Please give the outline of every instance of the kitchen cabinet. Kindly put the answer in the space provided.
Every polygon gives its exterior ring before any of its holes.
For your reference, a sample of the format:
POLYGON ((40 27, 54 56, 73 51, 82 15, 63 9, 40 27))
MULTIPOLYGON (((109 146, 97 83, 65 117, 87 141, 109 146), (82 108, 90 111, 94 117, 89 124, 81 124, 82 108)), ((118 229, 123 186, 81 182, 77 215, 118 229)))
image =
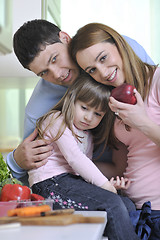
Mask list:
POLYGON ((1 0, 0 3, 0 53, 2 54, 6 54, 11 52, 12 50, 12 0, 1 0))
POLYGON ((97 217, 104 218, 104 222, 100 223, 82 223, 63 225, 55 226, 57 225, 49 226, 46 225, 42 226, 34 226, 33 224, 28 226, 19 225, 14 228, 12 228, 8 229, 8 228, 0 230, 0 233, 1 239, 10 240, 19 240, 24 239, 22 240, 35 239, 42 240, 46 239, 67 240, 89 240, 100 240, 104 239, 108 240, 108 238, 102 238, 103 233, 106 225, 107 223, 107 213, 104 211, 75 211, 75 214, 80 215, 82 215, 86 217, 97 217))

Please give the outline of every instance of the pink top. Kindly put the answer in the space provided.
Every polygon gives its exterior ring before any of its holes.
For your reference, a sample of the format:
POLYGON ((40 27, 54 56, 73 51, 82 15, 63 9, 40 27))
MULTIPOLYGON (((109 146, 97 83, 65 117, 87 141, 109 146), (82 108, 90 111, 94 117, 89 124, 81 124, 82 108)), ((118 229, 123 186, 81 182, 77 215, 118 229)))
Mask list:
MULTIPOLYGON (((115 130, 117 138, 128 147, 128 166, 124 175, 132 181, 130 186, 125 192, 129 198, 135 202, 137 208, 139 209, 142 207, 143 203, 147 201, 151 201, 151 205, 153 210, 160 210, 160 151, 160 147, 153 142, 148 138, 141 132, 132 128, 130 132, 126 131, 124 125, 120 120, 116 119, 115 126, 115 130)), ((145 105, 148 115, 152 121, 160 125, 160 67, 155 72, 151 90, 149 96, 149 107, 145 100, 145 105)))
MULTIPOLYGON (((82 136, 81 143, 73 136, 71 131, 67 127, 62 136, 56 141, 52 143, 54 148, 50 157, 48 157, 48 162, 43 166, 37 169, 30 170, 28 173, 29 175, 29 183, 31 187, 34 184, 52 177, 64 173, 70 173, 82 176, 85 180, 89 182, 98 186, 102 186, 108 179, 102 174, 91 160, 93 151, 92 137, 89 131, 81 131, 74 127, 75 132, 78 136, 82 136)), ((58 130, 62 120, 62 116, 55 121, 54 126, 51 126, 45 135, 45 139, 50 139, 56 136, 58 130)), ((43 124, 43 129, 51 118, 54 119, 57 114, 52 114, 45 120, 43 124)))

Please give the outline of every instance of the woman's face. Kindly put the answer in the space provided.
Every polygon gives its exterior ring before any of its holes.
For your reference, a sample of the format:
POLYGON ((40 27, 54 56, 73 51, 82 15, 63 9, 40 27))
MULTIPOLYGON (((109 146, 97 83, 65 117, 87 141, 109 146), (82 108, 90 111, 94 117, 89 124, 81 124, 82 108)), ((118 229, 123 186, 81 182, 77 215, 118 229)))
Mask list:
POLYGON ((78 63, 83 70, 84 70, 96 80, 96 81, 106 85, 108 85, 116 87, 120 85, 125 82, 125 79, 123 67, 123 63, 120 55, 115 44, 113 44, 106 42, 101 42, 103 43, 98 43, 87 48, 83 50, 77 52, 76 57, 78 63))

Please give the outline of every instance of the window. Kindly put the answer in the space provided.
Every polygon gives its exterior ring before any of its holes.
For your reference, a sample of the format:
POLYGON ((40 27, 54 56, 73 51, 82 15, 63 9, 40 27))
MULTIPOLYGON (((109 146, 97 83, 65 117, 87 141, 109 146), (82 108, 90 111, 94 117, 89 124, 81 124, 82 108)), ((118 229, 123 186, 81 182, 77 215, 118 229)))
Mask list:
POLYGON ((1 0, 0 3, 0 52, 3 54, 10 53, 12 50, 12 0, 1 0))
POLYGON ((53 23, 59 27, 60 29, 61 27, 61 16, 60 14, 61 10, 60 12, 61 4, 61 0, 42 0, 42 18, 47 20, 53 23))

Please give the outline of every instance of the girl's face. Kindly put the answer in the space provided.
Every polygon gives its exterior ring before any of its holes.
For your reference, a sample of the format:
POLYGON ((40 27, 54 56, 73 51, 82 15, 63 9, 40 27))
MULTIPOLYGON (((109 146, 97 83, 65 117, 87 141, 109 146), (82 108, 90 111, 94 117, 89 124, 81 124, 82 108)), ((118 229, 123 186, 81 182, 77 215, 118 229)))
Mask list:
POLYGON ((108 85, 116 87, 120 85, 125 82, 125 79, 123 67, 123 63, 120 55, 115 44, 113 44, 106 42, 101 42, 103 43, 98 43, 87 48, 83 50, 77 52, 76 57, 78 63, 83 70, 84 70, 96 80, 96 81, 106 85, 108 85))
POLYGON ((81 130, 87 130, 92 129, 98 126, 102 119, 105 114, 105 112, 102 112, 100 109, 92 108, 87 104, 78 100, 79 101, 76 101, 74 109, 74 118, 73 122, 76 127, 81 130))

